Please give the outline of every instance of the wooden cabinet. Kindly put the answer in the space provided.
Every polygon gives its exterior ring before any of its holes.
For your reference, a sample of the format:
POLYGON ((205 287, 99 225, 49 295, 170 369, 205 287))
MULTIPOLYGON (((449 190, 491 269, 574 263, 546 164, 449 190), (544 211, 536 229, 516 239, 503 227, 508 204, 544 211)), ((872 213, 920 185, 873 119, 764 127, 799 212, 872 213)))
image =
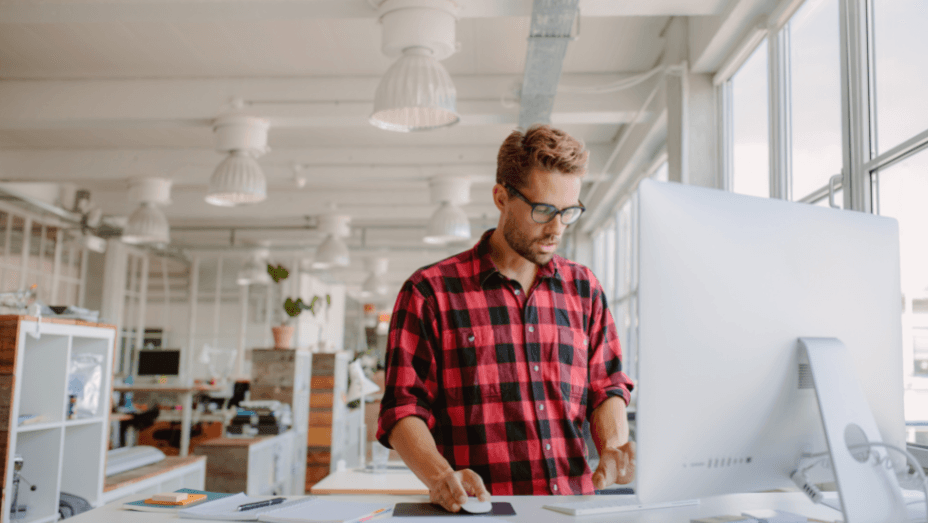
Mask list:
POLYGON ((307 448, 303 442, 307 441, 309 426, 310 396, 310 369, 313 356, 307 351, 284 349, 254 349, 252 353, 252 374, 250 386, 250 400, 276 400, 290 405, 292 411, 293 453, 289 462, 291 481, 291 495, 301 495, 305 493, 306 470, 307 448))
POLYGON ((33 492, 24 481, 18 488, 17 505, 28 507, 16 520, 29 523, 57 521, 60 492, 81 496, 94 506, 103 505, 105 460, 108 438, 115 332, 114 326, 66 320, 44 319, 39 323, 32 316, 0 316, 0 462, 2 466, 2 522, 10 521, 15 457, 22 457, 22 478, 37 487, 33 492), (88 404, 70 417, 69 384, 77 375, 71 372, 72 362, 100 362, 96 371, 100 386, 95 392, 85 388, 88 404))
POLYGON ((311 381, 311 391, 309 415, 309 428, 307 437, 306 484, 307 491, 317 482, 335 470, 339 460, 344 460, 347 467, 358 466, 358 424, 360 420, 359 410, 349 411, 345 403, 348 381, 349 353, 343 351, 332 353, 313 353, 311 381))
POLYGON ((292 430, 280 435, 251 438, 232 437, 216 438, 205 442, 196 447, 194 454, 207 456, 206 477, 205 487, 207 491, 235 493, 244 492, 250 496, 273 495, 286 495, 292 492, 292 477, 291 470, 294 441, 292 430))

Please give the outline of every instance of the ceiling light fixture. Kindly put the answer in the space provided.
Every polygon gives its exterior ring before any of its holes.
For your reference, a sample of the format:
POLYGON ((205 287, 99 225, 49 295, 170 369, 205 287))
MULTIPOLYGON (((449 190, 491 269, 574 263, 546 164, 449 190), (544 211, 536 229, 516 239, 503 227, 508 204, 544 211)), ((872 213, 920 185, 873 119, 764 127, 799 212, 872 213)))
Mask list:
POLYGON ((385 130, 404 132, 431 130, 452 125, 461 120, 456 111, 456 90, 450 76, 440 62, 456 51, 455 31, 458 9, 457 3, 451 0, 384 0, 378 9, 382 26, 382 51, 386 56, 400 56, 382 78, 375 93, 374 110, 369 120, 372 125, 385 130))
POLYGON ((216 136, 216 150, 228 153, 227 157, 219 164, 210 179, 208 192, 205 198, 206 202, 213 205, 227 207, 260 202, 266 199, 266 179, 256 159, 268 151, 267 140, 269 122, 264 119, 238 114, 228 114, 214 120, 213 129, 216 136))
POLYGON ((388 269, 389 259, 385 257, 375 257, 365 259, 366 270, 370 273, 362 285, 361 294, 363 297, 387 295, 388 290, 388 284, 385 278, 388 269))
POLYGON ((268 264, 267 260, 270 255, 269 249, 257 249, 252 254, 245 262, 242 268, 237 275, 237 285, 268 285, 272 282, 268 271, 268 264))
POLYGON ((426 233, 423 239, 424 243, 442 245, 457 241, 463 241, 471 238, 470 224, 467 215, 460 206, 469 203, 470 180, 465 177, 433 177, 430 181, 431 198, 433 203, 439 203, 439 208, 430 218, 426 233))
POLYGON ((172 181, 164 178, 137 178, 130 181, 130 198, 141 203, 140 207, 131 214, 122 233, 121 240, 127 244, 165 245, 170 243, 169 226, 167 219, 161 210, 156 206, 170 204, 170 192, 172 181))
POLYGON ((348 248, 342 239, 350 235, 350 216, 336 213, 334 204, 330 204, 328 213, 319 216, 319 230, 327 236, 317 250, 312 265, 314 269, 326 269, 334 267, 342 267, 350 265, 350 256, 348 248))

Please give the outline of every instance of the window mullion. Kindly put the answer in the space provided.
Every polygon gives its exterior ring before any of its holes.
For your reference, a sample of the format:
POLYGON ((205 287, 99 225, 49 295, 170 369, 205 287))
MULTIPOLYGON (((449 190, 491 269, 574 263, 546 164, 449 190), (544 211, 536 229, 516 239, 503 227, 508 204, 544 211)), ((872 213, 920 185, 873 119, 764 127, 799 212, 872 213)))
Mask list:
POLYGON ((770 198, 792 200, 791 187, 792 169, 791 154, 789 56, 789 23, 778 31, 770 31, 768 47, 769 116, 770 174, 770 198))
POLYGON ((873 207, 870 173, 865 167, 873 156, 873 146, 876 140, 874 113, 875 87, 872 81, 872 18, 869 14, 872 8, 870 0, 851 0, 840 3, 841 30, 842 116, 844 168, 844 208, 865 212, 873 212, 873 207))

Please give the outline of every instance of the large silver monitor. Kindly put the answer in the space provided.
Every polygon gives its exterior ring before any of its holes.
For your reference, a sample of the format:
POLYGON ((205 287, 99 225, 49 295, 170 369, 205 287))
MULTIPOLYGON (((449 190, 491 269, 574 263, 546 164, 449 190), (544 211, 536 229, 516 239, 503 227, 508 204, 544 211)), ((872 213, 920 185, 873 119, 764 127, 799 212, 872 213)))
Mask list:
POLYGON ((645 180, 639 187, 639 344, 636 435, 638 455, 636 491, 646 503, 794 486, 789 477, 802 452, 827 451, 814 388, 800 387, 798 337, 835 337, 843 342, 884 442, 904 448, 903 380, 898 227, 894 220, 873 215, 739 195, 723 191, 645 180))

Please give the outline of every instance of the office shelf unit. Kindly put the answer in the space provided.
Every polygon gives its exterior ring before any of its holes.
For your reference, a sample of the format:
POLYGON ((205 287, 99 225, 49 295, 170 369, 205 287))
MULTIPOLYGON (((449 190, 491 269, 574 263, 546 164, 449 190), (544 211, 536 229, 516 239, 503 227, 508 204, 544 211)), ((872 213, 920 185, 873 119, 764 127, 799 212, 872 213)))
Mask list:
POLYGON ((303 495, 305 491, 307 448, 305 444, 309 427, 310 383, 310 372, 312 355, 309 351, 286 349, 253 349, 252 354, 252 373, 250 387, 250 400, 276 400, 290 405, 292 414, 292 429, 295 444, 291 445, 293 453, 290 463, 292 479, 290 483, 292 491, 286 493, 293 495, 303 495))
POLYGON ((94 506, 103 505, 105 458, 108 438, 115 331, 113 326, 68 320, 42 319, 26 316, 0 315, 0 450, 0 465, 2 469, 2 522, 10 522, 14 491, 14 458, 21 455, 23 463, 16 505, 26 507, 25 512, 17 512, 15 521, 33 523, 57 522, 60 492, 81 496, 94 506), (68 420, 69 403, 68 388, 70 362, 80 354, 91 354, 101 357, 100 384, 92 416, 68 420), (32 415, 31 423, 19 425, 19 418, 32 415), (33 492, 28 483, 36 486, 33 492))

